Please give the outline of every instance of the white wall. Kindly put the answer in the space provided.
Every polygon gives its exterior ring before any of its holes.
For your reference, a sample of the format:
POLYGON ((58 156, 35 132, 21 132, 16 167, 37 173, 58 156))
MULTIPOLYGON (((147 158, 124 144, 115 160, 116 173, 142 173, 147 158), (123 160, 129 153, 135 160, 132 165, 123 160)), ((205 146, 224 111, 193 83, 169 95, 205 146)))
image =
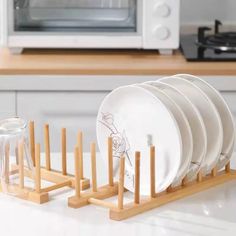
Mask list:
POLYGON ((2 37, 3 31, 2 33, 3 30, 2 23, 3 25, 2 21, 3 15, 3 11, 1 3, 1 0, 0 1, 0 45, 2 45, 2 41, 3 41, 2 37))
POLYGON ((236 0, 181 0, 181 23, 184 24, 194 24, 211 23, 216 19, 222 20, 224 23, 231 24, 236 24, 236 0))

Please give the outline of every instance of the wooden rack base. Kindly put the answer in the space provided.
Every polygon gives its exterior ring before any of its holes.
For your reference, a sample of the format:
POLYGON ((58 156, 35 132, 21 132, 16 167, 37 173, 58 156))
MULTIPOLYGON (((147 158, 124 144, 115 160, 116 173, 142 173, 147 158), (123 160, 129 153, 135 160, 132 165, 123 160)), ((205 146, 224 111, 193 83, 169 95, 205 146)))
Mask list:
POLYGON ((236 172, 232 170, 229 174, 224 171, 220 172, 217 177, 207 176, 200 182, 193 182, 179 188, 174 189, 170 192, 164 192, 158 195, 154 198, 149 198, 141 200, 140 204, 131 203, 124 206, 124 209, 120 209, 116 208, 110 209, 110 218, 118 221, 126 219, 144 212, 161 206, 173 201, 175 201, 194 194, 208 189, 232 180, 236 179, 236 172))
MULTIPOLYGON (((41 179, 52 183, 52 185, 48 187, 42 188, 38 192, 34 189, 30 188, 26 188, 22 189, 17 186, 18 185, 14 186, 16 194, 15 196, 17 196, 20 198, 31 201, 36 203, 41 204, 45 203, 49 201, 49 192, 65 187, 75 188, 75 177, 71 175, 64 175, 59 172, 60 171, 51 170, 49 171, 45 168, 41 167, 40 169, 41 179)), ((81 189, 82 190, 86 190, 86 189, 90 188, 90 180, 86 178, 85 178, 80 181, 81 189)), ((29 178, 33 178, 32 174, 29 170, 25 169, 24 170, 24 176, 29 178)), ((12 165, 12 173, 17 172, 19 168, 17 165, 12 165)))
MULTIPOLYGON (((173 201, 186 197, 232 180, 236 179, 236 171, 230 169, 230 163, 228 163, 223 171, 218 171, 215 167, 208 176, 203 176, 201 171, 199 172, 195 181, 188 182, 186 176, 180 186, 176 187, 171 186, 164 192, 156 194, 155 191, 155 168, 152 167, 155 166, 155 147, 150 147, 150 196, 143 198, 140 195, 140 153, 136 151, 135 160, 135 181, 134 198, 132 202, 124 204, 124 185, 125 157, 120 157, 120 169, 119 182, 115 183, 113 181, 113 168, 109 168, 108 179, 109 184, 95 189, 96 190, 88 190, 82 193, 78 192, 75 196, 70 197, 68 200, 68 206, 74 208, 79 208, 87 205, 92 204, 107 208, 109 209, 109 213, 110 219, 120 221, 166 204, 173 201), (118 195, 118 203, 111 203, 105 199, 118 195)), ((111 156, 112 144, 111 140, 108 140, 108 167, 112 167, 112 160, 111 156)), ((91 157, 95 156, 94 150, 91 148, 91 157)), ((91 169, 95 169, 93 165, 91 169)))
POLYGON ((167 192, 167 191, 158 194, 154 197, 148 197, 141 200, 139 204, 133 202, 125 204, 122 209, 119 209, 118 205, 116 204, 104 201, 102 200, 107 198, 112 197, 118 194, 118 185, 117 182, 113 188, 108 185, 100 187, 97 192, 91 192, 93 191, 83 193, 79 199, 75 196, 68 198, 68 206, 74 208, 79 208, 87 205, 92 204, 108 208, 110 211, 110 219, 118 221, 126 219, 144 212, 161 206, 166 204, 194 194, 208 189, 232 180, 236 179, 236 171, 230 169, 230 172, 223 171, 219 172, 217 176, 213 177, 209 175, 203 178, 201 182, 194 182, 188 183, 184 186, 174 188, 167 192))

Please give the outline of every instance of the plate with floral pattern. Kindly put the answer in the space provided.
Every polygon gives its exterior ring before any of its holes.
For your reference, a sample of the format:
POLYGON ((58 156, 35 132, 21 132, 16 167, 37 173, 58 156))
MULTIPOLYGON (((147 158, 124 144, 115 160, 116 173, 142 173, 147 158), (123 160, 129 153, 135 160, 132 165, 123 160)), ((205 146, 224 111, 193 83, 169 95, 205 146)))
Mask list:
POLYGON ((160 99, 150 92, 143 88, 131 85, 118 88, 113 91, 105 98, 100 107, 97 118, 97 139, 101 155, 105 162, 107 162, 107 137, 113 137, 113 151, 114 177, 118 179, 119 160, 122 155, 125 156, 125 186, 129 191, 134 192, 135 151, 141 151, 140 170, 140 191, 141 195, 150 195, 150 146, 156 146, 156 160, 155 164, 156 174, 156 192, 164 191, 173 181, 177 175, 181 161, 182 153, 182 141, 179 128, 175 118, 171 112, 160 99))

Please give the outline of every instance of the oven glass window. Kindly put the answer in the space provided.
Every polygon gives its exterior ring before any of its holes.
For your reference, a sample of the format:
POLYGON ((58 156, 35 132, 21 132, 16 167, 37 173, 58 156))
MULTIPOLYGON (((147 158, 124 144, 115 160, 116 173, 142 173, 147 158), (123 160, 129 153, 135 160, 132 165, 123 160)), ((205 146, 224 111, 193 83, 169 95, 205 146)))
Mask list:
POLYGON ((42 31, 55 32, 130 32, 137 32, 137 0, 14 0, 15 31, 34 31, 38 32, 42 31))

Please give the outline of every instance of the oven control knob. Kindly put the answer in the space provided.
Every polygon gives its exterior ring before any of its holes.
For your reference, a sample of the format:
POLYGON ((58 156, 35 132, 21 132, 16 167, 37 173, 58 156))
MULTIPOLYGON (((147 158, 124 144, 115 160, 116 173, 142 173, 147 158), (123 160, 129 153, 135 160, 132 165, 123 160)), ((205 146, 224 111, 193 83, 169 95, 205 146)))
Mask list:
POLYGON ((161 17, 168 17, 170 15, 171 11, 170 7, 166 4, 164 3, 161 3, 157 4, 157 5, 155 9, 156 14, 161 17))
POLYGON ((165 40, 169 38, 170 34, 170 32, 168 28, 164 26, 157 26, 154 31, 155 34, 159 40, 165 40))

